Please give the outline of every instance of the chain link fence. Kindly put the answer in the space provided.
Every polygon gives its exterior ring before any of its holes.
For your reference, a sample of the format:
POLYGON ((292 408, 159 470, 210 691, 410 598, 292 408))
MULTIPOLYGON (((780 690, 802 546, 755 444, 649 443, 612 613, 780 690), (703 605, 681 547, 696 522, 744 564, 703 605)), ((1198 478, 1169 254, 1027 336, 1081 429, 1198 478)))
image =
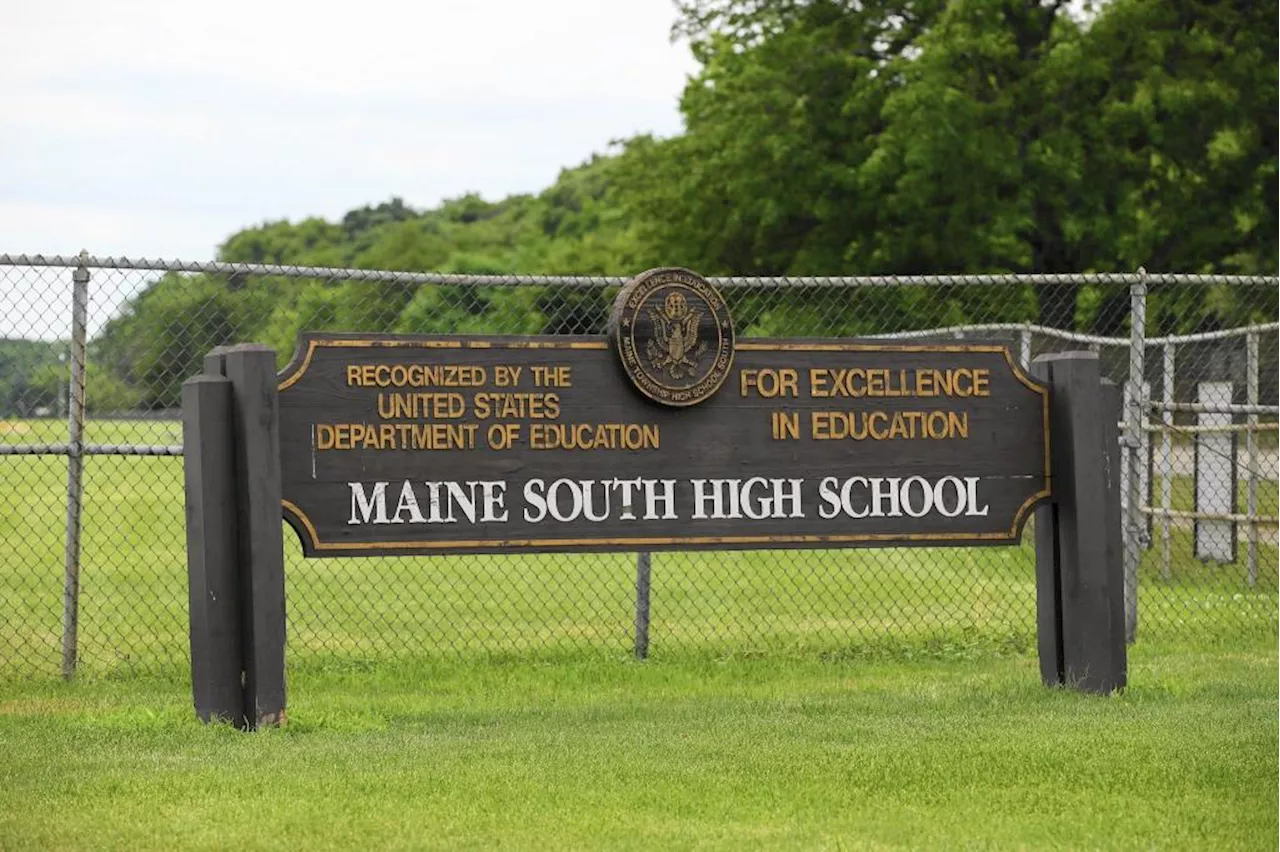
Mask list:
MULTIPOLYGON (((179 389, 213 346, 246 340, 271 344, 284 365, 299 331, 602 334, 620 278, 454 275, 236 264, 0 255, 0 677, 132 673, 185 669, 189 660, 179 389)), ((712 279, 727 296, 740 336, 921 337, 1002 341, 1024 365, 1044 352, 1086 348, 1099 352, 1104 375, 1124 388, 1126 615, 1131 638, 1230 643, 1244 634, 1277 634, 1277 278, 1136 274, 712 279)), ((1035 647, 1034 548, 1030 529, 1019 547, 307 559, 289 529, 285 533, 290 666, 362 666, 399 658, 456 655, 543 657, 570 654, 699 654, 944 655, 1035 647)))

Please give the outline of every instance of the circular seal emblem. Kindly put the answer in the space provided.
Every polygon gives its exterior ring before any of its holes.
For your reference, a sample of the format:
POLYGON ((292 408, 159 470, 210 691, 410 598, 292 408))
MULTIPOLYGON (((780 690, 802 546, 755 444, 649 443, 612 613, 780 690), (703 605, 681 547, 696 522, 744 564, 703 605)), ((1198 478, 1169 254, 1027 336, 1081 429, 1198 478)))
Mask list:
POLYGON ((658 403, 679 407, 691 406, 707 399, 716 392, 728 376, 734 353, 734 331, 728 308, 719 292, 706 280, 692 271, 679 268, 657 268, 642 273, 623 285, 615 301, 609 322, 609 334, 624 371, 639 392, 658 403))

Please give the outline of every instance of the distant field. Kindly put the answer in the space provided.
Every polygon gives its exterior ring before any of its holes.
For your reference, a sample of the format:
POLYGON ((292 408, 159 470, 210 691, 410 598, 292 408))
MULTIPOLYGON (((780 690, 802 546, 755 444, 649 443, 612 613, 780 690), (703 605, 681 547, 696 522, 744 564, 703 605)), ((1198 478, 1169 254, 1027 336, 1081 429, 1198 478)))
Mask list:
MULTIPOLYGON (((1028 535, 1022 548, 879 550, 657 554, 653 557, 652 652, 657 656, 786 654, 866 657, 1026 651, 1034 645, 1034 556, 1028 535)), ((634 556, 626 554, 304 560, 291 530, 285 527, 290 660, 347 664, 409 657, 626 655, 633 637, 634 556)), ((82 671, 86 675, 183 669, 188 658, 181 458, 92 457, 86 461, 81 627, 82 671)), ((0 676, 58 672, 65 507, 65 458, 0 456, 0 676)), ((1161 580, 1158 549, 1147 554, 1140 594, 1140 637, 1218 638, 1276 631, 1277 549, 1264 545, 1258 586, 1248 588, 1243 565, 1205 565, 1190 557, 1190 530, 1176 528, 1172 577, 1161 580)), ((98 443, 180 444, 180 424, 169 421, 90 421, 86 439, 98 443)), ((0 442, 64 441, 64 424, 54 421, 9 422, 0 442)), ((1189 479, 1175 481, 1175 508, 1191 508, 1189 479)), ((1262 510, 1274 513, 1278 495, 1274 481, 1260 488, 1262 510)))

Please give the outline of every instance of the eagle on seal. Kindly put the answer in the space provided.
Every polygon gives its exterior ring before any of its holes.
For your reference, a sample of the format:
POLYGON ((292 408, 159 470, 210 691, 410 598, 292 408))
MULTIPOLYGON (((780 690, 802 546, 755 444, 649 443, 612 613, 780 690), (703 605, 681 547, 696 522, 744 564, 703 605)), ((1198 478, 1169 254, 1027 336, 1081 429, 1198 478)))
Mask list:
POLYGON ((660 306, 649 310, 655 333, 654 338, 647 342, 646 351, 651 364, 658 371, 665 371, 670 378, 678 380, 692 374, 697 369, 697 361, 706 350, 706 344, 698 341, 698 327, 703 311, 690 308, 684 295, 677 290, 668 293, 660 306))

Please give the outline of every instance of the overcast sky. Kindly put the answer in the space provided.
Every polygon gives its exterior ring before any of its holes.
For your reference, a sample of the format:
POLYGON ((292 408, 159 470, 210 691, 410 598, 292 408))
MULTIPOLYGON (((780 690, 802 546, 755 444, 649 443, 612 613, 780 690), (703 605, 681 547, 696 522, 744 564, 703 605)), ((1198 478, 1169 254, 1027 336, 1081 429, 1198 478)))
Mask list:
POLYGON ((421 208, 472 190, 492 200, 514 192, 536 192, 553 182, 559 170, 606 149, 610 141, 640 132, 670 135, 680 130, 677 98, 694 64, 685 45, 668 42, 674 11, 670 0, 454 0, 332 2, 123 0, 43 0, 6 3, 0 69, 0 252, 120 255, 209 260, 220 242, 239 229, 262 221, 318 215, 333 219, 352 208, 398 196, 421 208))

